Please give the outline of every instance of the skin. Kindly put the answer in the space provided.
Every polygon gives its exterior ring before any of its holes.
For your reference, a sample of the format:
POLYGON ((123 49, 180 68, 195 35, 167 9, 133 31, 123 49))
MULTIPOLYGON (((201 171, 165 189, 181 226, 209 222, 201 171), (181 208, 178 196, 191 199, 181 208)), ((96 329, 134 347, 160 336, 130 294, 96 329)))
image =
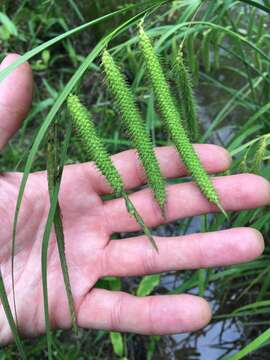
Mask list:
MULTIPOLYGON (((264 246, 262 235, 252 228, 235 228, 217 232, 167 238, 155 237, 160 250, 158 255, 144 236, 108 241, 114 232, 128 232, 138 230, 136 222, 127 213, 123 199, 102 202, 101 195, 110 193, 110 188, 92 163, 67 166, 64 171, 60 198, 66 242, 66 252, 79 327, 150 334, 167 334, 193 331, 206 326, 212 316, 209 304, 203 299, 193 295, 153 296, 139 298, 122 292, 112 292, 95 288, 97 280, 105 276, 130 276, 150 274, 173 270, 202 268, 240 263, 254 259, 262 253, 264 246)), ((15 262, 15 285, 19 327, 21 334, 29 338, 45 332, 40 263, 41 243, 49 205, 45 172, 31 174, 26 189, 18 225, 15 262)), ((0 84, 0 144, 1 150, 20 126, 31 106, 32 92, 32 73, 28 64, 24 64, 0 84)), ((238 175, 216 178, 214 182, 226 211, 256 208, 270 203, 270 184, 263 178, 249 174, 238 175)), ((18 189, 22 175, 14 172, 0 174, 0 262, 9 298, 12 304, 10 265, 12 222, 18 189)), ((55 238, 53 233, 50 240, 48 263, 48 277, 50 316, 53 327, 67 329, 71 326, 55 238)), ((217 211, 215 207, 207 202, 193 182, 168 186, 167 221, 217 211)), ((130 150, 113 156, 113 162, 122 175, 127 189, 133 189, 145 183, 145 176, 134 151, 130 150)), ((164 222, 163 217, 149 189, 134 191, 131 199, 149 226, 155 226, 164 222)), ((211 145, 197 145, 196 150, 208 172, 215 173, 226 170, 230 165, 231 158, 224 149, 211 145)), ((168 178, 184 176, 186 171, 173 147, 156 148, 162 174, 168 178)), ((0 308, 0 343, 5 344, 11 340, 11 334, 2 308, 0 308)), ((2 64, 2 68, 14 61, 18 55, 10 54, 2 64)))

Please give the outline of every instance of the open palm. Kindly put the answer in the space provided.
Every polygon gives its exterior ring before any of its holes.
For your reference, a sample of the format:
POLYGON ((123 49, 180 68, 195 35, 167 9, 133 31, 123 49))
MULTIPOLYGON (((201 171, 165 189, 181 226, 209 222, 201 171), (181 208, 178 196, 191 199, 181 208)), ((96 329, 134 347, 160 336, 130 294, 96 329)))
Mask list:
MULTIPOLYGON (((206 325, 212 313, 206 300, 190 295, 136 297, 122 292, 112 292, 94 287, 97 280, 105 276, 134 276, 183 269, 190 269, 231 264, 250 260, 261 254, 264 246, 261 234, 251 228, 236 228, 217 232, 170 238, 155 238, 159 248, 159 254, 152 248, 145 236, 109 241, 112 233, 138 231, 137 223, 127 213, 123 199, 103 201, 101 197, 111 191, 105 180, 91 163, 67 166, 64 171, 60 195, 60 204, 62 212, 66 246, 66 253, 79 327, 104 329, 151 334, 161 334, 193 331, 206 325)), ((45 329, 41 275, 41 244, 49 207, 46 172, 32 174, 27 184, 18 224, 15 261, 15 285, 18 320, 21 333, 27 336, 33 336, 43 333, 45 329)), ((2 147, 17 129, 30 106, 32 83, 30 67, 25 64, 12 73, 0 86, 0 146, 2 147), (20 86, 12 87, 15 83, 20 86)), ((238 210, 263 206, 270 202, 270 185, 264 178, 248 174, 215 178, 215 185, 226 210, 238 210)), ((11 244, 12 224, 19 186, 22 174, 7 173, 0 176, 0 249, 0 262, 9 298, 12 304, 11 277, 11 244)), ((52 233, 48 256, 48 278, 50 319, 53 328, 69 328, 71 323, 55 237, 52 233)), ((216 211, 215 207, 207 202, 193 182, 168 186, 167 221, 216 211)), ((145 177, 135 152, 131 150, 114 156, 113 161, 123 178, 127 189, 135 189, 145 183, 145 177)), ((162 223, 163 219, 149 189, 142 189, 131 195, 132 200, 148 226, 156 226, 162 223)), ((230 164, 230 158, 224 149, 211 145, 198 145, 196 149, 206 169, 213 173, 226 170, 230 164)), ((168 178, 183 176, 187 173, 174 148, 164 147, 156 150, 163 175, 168 178)), ((0 342, 5 343, 11 340, 11 334, 2 308, 0 308, 0 342)), ((15 55, 8 55, 2 66, 14 61, 15 55)))

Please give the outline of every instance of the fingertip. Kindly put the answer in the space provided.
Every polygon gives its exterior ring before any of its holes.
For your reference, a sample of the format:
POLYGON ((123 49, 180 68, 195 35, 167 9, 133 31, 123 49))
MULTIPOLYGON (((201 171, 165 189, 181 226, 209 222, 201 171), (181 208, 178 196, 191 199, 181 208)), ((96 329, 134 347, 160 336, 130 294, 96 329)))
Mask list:
POLYGON ((220 152, 220 156, 222 160, 226 167, 227 168, 229 169, 232 163, 232 157, 228 150, 224 149, 226 148, 219 147, 220 152))
MULTIPOLYGON (((194 323, 191 330, 189 331, 196 331, 201 329, 208 325, 211 320, 212 316, 212 310, 209 303, 203 298, 201 297, 195 297, 194 295, 194 299, 196 302, 196 306, 194 306, 192 311, 196 311, 197 308, 197 319, 194 323)), ((194 314, 193 313, 194 319, 196 314, 194 314)))
POLYGON ((170 334, 190 332, 199 330, 208 325, 212 317, 212 312, 209 303, 204 299, 198 296, 186 294, 182 294, 174 296, 170 295, 166 297, 166 301, 160 302, 160 306, 155 309, 157 314, 153 318, 153 324, 156 324, 154 333, 159 334, 170 334), (169 311, 166 305, 166 302, 170 302, 169 311))
POLYGON ((230 168, 232 162, 232 158, 229 152, 224 148, 218 145, 210 144, 198 144, 196 145, 195 145, 199 152, 200 156, 201 159, 205 166, 205 167, 209 167, 209 169, 216 169, 216 172, 228 170, 226 169, 230 168))
POLYGON ((212 310, 210 305, 209 302, 202 298, 200 298, 202 305, 201 305, 203 310, 202 313, 202 327, 203 327, 207 326, 210 322, 212 318, 212 310))
POLYGON ((253 240, 250 245, 251 250, 252 248, 253 257, 257 258, 258 257, 264 252, 265 246, 264 238, 261 232, 256 229, 252 228, 249 229, 249 230, 253 235, 251 238, 251 240, 253 240))
MULTIPOLYGON (((32 102, 33 86, 32 70, 29 64, 25 62, 12 71, 11 73, 0 82, 0 148, 4 147, 8 140, 18 129, 22 121, 28 113, 32 102)), ((20 55, 13 53, 6 56, 0 65, 0 71, 6 68, 20 58, 20 55)))
POLYGON ((224 209, 228 211, 235 211, 251 209, 258 208, 266 206, 270 204, 270 185, 269 181, 262 177, 254 174, 244 173, 246 174, 238 174, 224 177, 216 178, 213 180, 219 195, 220 195, 220 199, 224 209))
POLYGON ((258 177, 261 184, 262 193, 261 195, 264 202, 265 200, 265 205, 269 205, 270 203, 270 182, 265 178, 260 176, 256 176, 258 177))
POLYGON ((249 184, 246 191, 247 191, 246 195, 249 199, 250 203, 252 207, 259 207, 266 206, 270 204, 270 182, 265 178, 261 176, 254 174, 248 173, 250 174, 243 174, 237 175, 240 177, 245 180, 246 184, 249 184))

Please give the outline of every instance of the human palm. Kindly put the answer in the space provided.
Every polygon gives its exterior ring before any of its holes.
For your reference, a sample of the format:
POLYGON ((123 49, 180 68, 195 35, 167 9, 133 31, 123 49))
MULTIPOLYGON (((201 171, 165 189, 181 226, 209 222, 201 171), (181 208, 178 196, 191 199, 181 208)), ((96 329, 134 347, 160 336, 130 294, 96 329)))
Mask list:
MULTIPOLYGON (((60 203, 63 220, 67 260, 79 327, 103 329, 151 334, 161 334, 193 331, 206 325, 211 317, 210 308, 206 301, 193 295, 153 296, 139 298, 122 292, 112 292, 94 287, 97 280, 105 276, 135 276, 182 269, 191 269, 231 264, 250 260, 260 255, 263 249, 263 240, 261 234, 251 228, 236 228, 217 232, 176 237, 155 237, 160 253, 154 250, 145 236, 114 240, 109 240, 112 234, 121 232, 126 233, 139 230, 135 220, 126 212, 124 199, 102 200, 102 196, 111 192, 106 180, 100 175, 93 163, 65 166, 60 193, 60 203)), ((15 260, 15 292, 20 332, 26 336, 34 336, 45 331, 41 274, 41 244, 49 207, 46 172, 31 174, 25 192, 17 229, 15 260)), ((10 136, 17 130, 31 103, 32 80, 30 67, 26 63, 13 73, 0 85, 0 146, 4 146, 10 136), (10 83, 21 84, 15 90, 10 91, 10 83)), ((245 174, 215 178, 215 185, 220 195, 223 206, 228 210, 239 210, 262 206, 270 202, 270 186, 266 180, 257 176, 245 174)), ((5 173, 0 176, 0 210, 1 214, 0 253, 1 268, 11 304, 12 302, 11 279, 11 252, 12 224, 19 186, 22 174, 16 173, 5 173)), ((55 236, 51 235, 48 257, 48 277, 50 320, 53 328, 69 328, 71 323, 55 236)), ((167 221, 207 213, 218 209, 208 203, 193 182, 168 186, 167 221)), ((114 163, 123 177, 127 189, 134 190, 145 183, 145 176, 134 151, 130 150, 113 156, 114 163)), ((136 190, 130 197, 148 226, 157 226, 164 221, 149 189, 136 190)), ((199 145, 195 148, 208 172, 216 173, 226 170, 230 164, 230 158, 224 149, 211 145, 199 145)), ((184 176, 186 171, 173 147, 156 148, 162 172, 167 179, 184 176)), ((12 338, 2 307, 0 313, 0 342, 6 343, 12 338)), ((2 66, 14 61, 15 55, 10 55, 2 66)))

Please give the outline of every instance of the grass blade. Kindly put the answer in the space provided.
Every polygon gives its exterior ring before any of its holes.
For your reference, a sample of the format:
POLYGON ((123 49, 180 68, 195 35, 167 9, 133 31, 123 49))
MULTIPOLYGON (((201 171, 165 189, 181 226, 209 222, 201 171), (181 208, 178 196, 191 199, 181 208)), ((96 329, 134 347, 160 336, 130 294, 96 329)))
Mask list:
POLYGON ((49 241, 52 227, 54 222, 55 214, 58 202, 58 195, 60 187, 60 182, 58 182, 55 187, 53 193, 51 197, 51 204, 46 224, 42 242, 41 260, 42 278, 43 293, 44 309, 45 322, 46 332, 48 347, 48 356, 49 360, 52 360, 52 335, 50 326, 49 313, 48 289, 47 282, 47 263, 48 253, 49 241))
POLYGON ((270 329, 268 329, 264 332, 249 344, 240 351, 237 353, 233 355, 224 357, 222 360, 238 360, 242 359, 252 352, 260 348, 264 343, 270 339, 270 329))
MULTIPOLYGON (((64 142, 60 162, 61 160, 60 169, 58 170, 58 146, 57 140, 58 136, 57 127, 55 123, 49 134, 48 144, 47 149, 47 160, 48 182, 50 197, 52 199, 53 192, 57 181, 61 182, 61 178, 65 161, 68 146, 71 136, 72 130, 71 126, 69 126, 64 142)), ((72 322, 73 331, 76 335, 78 333, 77 322, 72 293, 67 263, 65 253, 65 244, 64 233, 61 215, 61 210, 59 202, 57 204, 54 220, 54 226, 57 243, 61 266, 68 302, 69 309, 72 322)))
POLYGON ((68 0, 69 3, 71 8, 73 8, 74 11, 80 20, 80 21, 84 22, 85 20, 85 19, 79 8, 76 3, 72 0, 68 0))
POLYGON ((142 280, 141 280, 139 284, 136 292, 136 296, 138 296, 142 297, 150 295, 153 291, 159 284, 161 279, 161 275, 159 274, 154 274, 156 275, 152 275, 144 276, 142 280))
POLYGON ((19 336, 18 332, 10 307, 8 299, 6 292, 2 275, 1 270, 0 271, 0 299, 3 307, 11 330, 13 335, 14 340, 17 346, 21 359, 27 359, 25 351, 23 345, 19 336))
POLYGON ((250 0, 239 0, 245 3, 258 8, 270 14, 270 8, 256 1, 250 0))
POLYGON ((137 222, 140 226, 142 230, 149 240, 156 252, 159 252, 158 246, 157 245, 151 233, 151 232, 138 212, 126 193, 121 194, 123 195, 126 205, 126 207, 129 213, 135 218, 137 222))

